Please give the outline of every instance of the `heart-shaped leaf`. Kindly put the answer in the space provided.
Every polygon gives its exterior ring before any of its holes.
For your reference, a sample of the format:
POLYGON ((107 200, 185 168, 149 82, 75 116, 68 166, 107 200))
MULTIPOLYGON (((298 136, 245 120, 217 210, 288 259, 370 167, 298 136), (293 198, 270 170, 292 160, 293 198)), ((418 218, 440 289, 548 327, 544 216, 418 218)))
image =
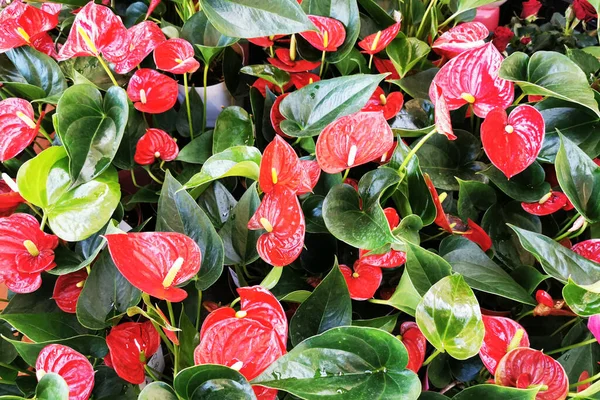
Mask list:
POLYGON ((167 384, 163 382, 157 381, 158 382, 153 382, 144 387, 138 396, 138 400, 179 400, 174 390, 167 384))
POLYGON ((205 364, 187 368, 179 372, 175 378, 173 383, 176 393, 184 399, 200 399, 212 397, 215 398, 232 398, 243 400, 252 400, 256 398, 247 380, 239 372, 227 367, 221 365, 205 364))
POLYGON ((565 301, 572 311, 578 315, 584 317, 590 317, 596 314, 600 314, 600 294, 591 292, 579 286, 569 279, 568 283, 563 288, 562 293, 565 301))
POLYGON ((192 15, 184 24, 180 33, 180 37, 186 40, 195 46, 197 55, 201 57, 205 64, 210 64, 218 54, 227 47, 236 43, 239 39, 224 35, 213 26, 207 17, 205 12, 201 10, 192 15))
POLYGON ((42 377, 37 386, 35 392, 35 398, 39 400, 69 400, 69 388, 65 380, 60 375, 53 373, 47 373, 42 377))
POLYGON ((409 71, 430 52, 430 48, 428 44, 413 37, 408 37, 402 33, 399 33, 396 39, 395 39, 386 47, 386 52, 393 63, 401 79, 404 78, 409 71))
POLYGON ((250 116, 243 108, 236 106, 232 106, 224 109, 217 117, 213 133, 213 154, 217 154, 235 146, 252 146, 254 143, 254 134, 253 125, 250 116))
POLYGON ((522 172, 509 180, 502 172, 495 167, 491 166, 480 173, 487 177, 501 190, 507 195, 515 200, 523 202, 535 202, 549 192, 551 187, 545 180, 545 173, 543 168, 539 163, 535 162, 522 172))
POLYGON ((371 302, 378 304, 383 304, 388 305, 404 312, 414 317, 416 312, 417 307, 422 299, 421 295, 416 290, 410 278, 409 273, 403 273, 399 283, 391 297, 387 300, 371 300, 371 302))
POLYGON ((416 245, 406 242, 408 248, 406 266, 406 270, 415 288, 420 295, 424 295, 432 286, 444 277, 451 275, 452 271, 451 265, 441 257, 416 245))
POLYGON ((459 186, 459 191, 457 207, 458 215, 465 221, 469 219, 478 220, 479 212, 487 210, 496 202, 496 192, 492 187, 478 181, 464 181, 458 178, 457 179, 459 186))

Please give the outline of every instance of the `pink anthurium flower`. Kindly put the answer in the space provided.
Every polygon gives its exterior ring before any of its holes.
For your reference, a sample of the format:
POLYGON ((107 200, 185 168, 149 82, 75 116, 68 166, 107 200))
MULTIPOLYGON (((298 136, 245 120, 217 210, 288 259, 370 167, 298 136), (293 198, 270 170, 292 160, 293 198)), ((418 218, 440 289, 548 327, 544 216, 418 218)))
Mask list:
POLYGON ((20 1, 14 1, 0 12, 0 53, 25 45, 32 45, 37 38, 55 27, 58 23, 58 17, 54 14, 52 14, 20 1))
POLYGON ((59 276, 55 284, 52 297, 55 301, 61 310, 67 313, 76 313, 76 305, 80 294, 83 289, 84 284, 88 276, 86 268, 67 274, 59 276))
POLYGON ((529 341, 527 333, 521 325, 513 320, 505 317, 482 315, 485 331, 484 340, 479 352, 479 355, 484 365, 492 375, 495 372, 498 362, 511 350, 518 347, 529 347, 529 341))
POLYGON ((293 50, 283 48, 279 48, 275 50, 275 57, 268 58, 267 61, 276 67, 284 71, 291 72, 303 72, 312 70, 320 66, 320 61, 315 62, 299 59, 293 50))
POLYGON ((496 108, 489 112, 481 126, 481 138, 484 150, 491 162, 509 178, 523 171, 533 163, 541 150, 545 132, 545 124, 542 114, 532 106, 526 105, 519 105, 508 116, 503 108, 496 108))
POLYGON ((346 34, 344 25, 339 21, 333 18, 313 15, 307 16, 319 31, 306 31, 299 34, 314 47, 320 51, 327 52, 332 52, 338 50, 336 49, 344 43, 346 34))
POLYGON ((161 43, 154 50, 154 60, 157 68, 174 74, 179 74, 192 73, 199 69, 200 64, 194 57, 194 49, 190 43, 184 39, 174 38, 161 43))
POLYGON ((358 46, 364 51, 361 52, 371 55, 377 54, 383 50, 395 39, 399 32, 401 27, 401 23, 402 22, 398 21, 387 28, 367 36, 362 40, 358 42, 358 46))
POLYGON ((588 321, 588 328, 593 335, 596 340, 600 340, 600 314, 596 314, 596 315, 591 316, 588 321))
POLYGON ((382 281, 382 273, 381 268, 365 264, 362 264, 359 259, 354 265, 353 270, 345 265, 340 265, 339 267, 348 287, 351 299, 360 301, 367 300, 374 296, 382 281))
POLYGON ((432 85, 434 91, 429 94, 434 96, 430 99, 434 102, 434 109, 435 115, 434 117, 436 132, 445 135, 450 140, 454 140, 457 138, 453 131, 449 109, 441 87, 434 82, 432 85))
POLYGON ((578 243, 573 246, 571 250, 586 258, 595 262, 600 263, 600 239, 590 239, 578 243))
POLYGON ((162 113, 172 108, 176 104, 178 93, 178 86, 177 81, 152 69, 143 68, 136 71, 130 80, 127 89, 127 93, 130 100, 134 103, 134 107, 140 111, 152 114, 162 113))
POLYGON ((385 119, 388 120, 395 117, 401 109, 404 103, 404 98, 401 92, 393 92, 386 96, 382 88, 378 86, 361 111, 371 111, 376 112, 378 111, 383 113, 385 119))
POLYGON ((179 150, 175 140, 167 133, 162 130, 154 128, 149 128, 146 132, 139 140, 137 144, 134 159, 135 162, 141 165, 148 165, 152 164, 158 159, 165 161, 172 161, 177 157, 179 150))
POLYGON ((523 209, 532 215, 543 216, 552 214, 562 209, 567 203, 567 199, 566 195, 561 192, 555 191, 551 191, 543 196, 538 202, 526 203, 525 202, 521 203, 523 209))
POLYGON ((165 36, 160 28, 155 22, 149 21, 144 21, 135 25, 128 29, 128 33, 131 39, 127 56, 120 62, 116 64, 114 68, 116 73, 123 74, 130 72, 146 58, 158 45, 166 40, 165 36))
POLYGON ((94 386, 94 370, 89 360, 82 354, 66 346, 59 344, 50 344, 42 349, 39 353, 36 362, 36 377, 39 381, 48 373, 54 373, 59 375, 64 379, 68 386, 69 390, 69 400, 86 400, 90 398, 92 390, 94 386))
POLYGON ((38 131, 38 127, 35 121, 34 110, 30 103, 24 99, 16 98, 9 98, 4 100, 0 101, 0 161, 4 162, 18 155, 33 142, 38 131))
POLYGON ((465 51, 480 47, 485 44, 485 39, 489 36, 489 32, 485 25, 479 22, 465 22, 445 32, 433 43, 432 48, 436 53, 449 59, 453 58, 465 51))

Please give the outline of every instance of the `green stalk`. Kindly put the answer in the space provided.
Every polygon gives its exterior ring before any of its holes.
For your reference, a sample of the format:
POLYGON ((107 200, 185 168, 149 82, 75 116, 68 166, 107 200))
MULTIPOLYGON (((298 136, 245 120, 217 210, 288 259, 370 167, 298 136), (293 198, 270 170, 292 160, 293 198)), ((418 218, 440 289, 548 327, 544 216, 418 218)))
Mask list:
POLYGON ((434 128, 421 139, 413 149, 409 152, 399 168, 399 172, 406 168, 408 164, 412 158, 423 145, 437 132, 436 128, 434 128))
POLYGON ((207 78, 208 74, 209 66, 206 62, 205 64, 203 74, 203 107, 203 114, 202 132, 203 134, 206 129, 207 111, 207 78))
POLYGON ((441 351, 436 349, 434 353, 433 353, 426 359, 422 365, 422 366, 426 366, 430 364, 438 355, 442 353, 441 351))
POLYGON ((119 85, 116 80, 110 69, 106 63, 99 54, 97 57, 101 65, 108 75, 112 82, 114 86, 119 86, 119 85))
POLYGON ((585 346, 589 344, 595 343, 598 341, 594 338, 581 342, 568 346, 567 346, 547 352, 544 354, 550 355, 565 352, 565 351, 585 346))
POLYGON ((188 81, 187 77, 187 73, 184 73, 183 78, 184 76, 184 84, 185 96, 186 108, 187 114, 191 140, 195 139, 194 138, 194 134, 192 120, 190 103, 189 98, 188 81))

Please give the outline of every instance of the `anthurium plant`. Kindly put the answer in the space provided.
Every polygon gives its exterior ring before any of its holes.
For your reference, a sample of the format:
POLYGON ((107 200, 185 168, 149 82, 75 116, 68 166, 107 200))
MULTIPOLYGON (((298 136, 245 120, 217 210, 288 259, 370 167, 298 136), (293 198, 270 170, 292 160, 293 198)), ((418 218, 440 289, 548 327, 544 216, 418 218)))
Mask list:
POLYGON ((0 5, 0 400, 157 400, 291 400, 596 399, 600 397, 600 52, 598 42, 598 0, 556 4, 534 0, 504 3, 487 0, 138 0, 36 2, 9 0, 0 5))

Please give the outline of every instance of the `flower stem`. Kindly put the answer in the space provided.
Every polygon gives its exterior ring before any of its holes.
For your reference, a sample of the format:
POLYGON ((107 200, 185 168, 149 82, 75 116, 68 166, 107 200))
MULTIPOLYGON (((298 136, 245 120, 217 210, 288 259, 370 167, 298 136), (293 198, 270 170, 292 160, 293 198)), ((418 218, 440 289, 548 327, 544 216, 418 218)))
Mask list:
POLYGON ((597 374, 584 380, 576 382, 570 385, 569 386, 570 389, 575 388, 582 385, 593 382, 598 379, 600 379, 600 373, 597 374))
MULTIPOLYGON (((176 376, 178 372, 179 346, 175 343, 173 343, 174 349, 174 367, 173 365, 174 376, 176 376)), ((175 319, 172 304, 170 301, 167 301, 167 304, 169 315, 171 326, 175 326, 175 319)), ((177 333, 174 334, 177 335, 177 333)))
POLYGON ((563 234, 569 232, 567 232, 569 228, 570 228, 580 215, 579 213, 576 213, 565 225, 558 233, 556 237, 553 239, 556 241, 562 240, 564 238, 563 234))
POLYGON ((41 122, 38 130, 50 144, 51 146, 52 144, 52 139, 50 136, 41 125, 41 122))
POLYGON ((146 364, 144 364, 144 368, 148 376, 154 381, 159 381, 159 380, 156 376, 151 368, 146 364))
POLYGON ((438 355, 442 353, 441 351, 436 349, 434 353, 433 353, 426 359, 422 365, 422 366, 426 366, 430 364, 438 355))
POLYGON ((327 51, 323 50, 321 60, 321 64, 319 73, 319 77, 323 76, 322 75, 325 63, 326 52, 327 51))
POLYGON ((559 333, 566 328, 575 323, 580 319, 576 317, 567 322, 558 328, 550 335, 551 337, 554 336, 559 333))
POLYGON ((435 4, 437 0, 431 0, 422 18, 415 36, 419 39, 422 30, 427 19, 427 17, 432 8, 435 4))
POLYGON ((526 95, 527 94, 523 93, 513 102, 513 105, 518 105, 519 103, 526 95))
POLYGON ((143 188, 139 185, 138 185, 135 177, 135 173, 133 169, 131 169, 130 172, 131 172, 131 176, 133 185, 137 188, 143 188))
POLYGON ((153 179, 153 180, 161 185, 163 184, 163 181, 162 181, 155 176, 151 171, 149 167, 147 167, 145 168, 151 179, 153 179))
POLYGON ((571 345, 560 348, 547 352, 545 354, 550 355, 560 353, 576 348, 585 346, 589 344, 595 343, 598 341, 594 338, 588 340, 571 345))
POLYGON ((47 216, 45 212, 43 214, 42 220, 40 226, 40 230, 43 231, 45 227, 47 219, 47 216))
POLYGON ((186 104, 186 108, 187 114, 191 140, 195 139, 194 138, 194 134, 192 120, 190 104, 189 97, 188 82, 187 73, 184 73, 183 77, 184 79, 185 100, 186 104))
POLYGON ((344 182, 348 176, 349 174, 350 168, 346 169, 342 177, 342 182, 344 182))
POLYGON ((433 130, 428 133, 417 143, 413 149, 409 152, 399 168, 399 172, 406 168, 408 164, 412 158, 417 152, 436 132, 436 128, 433 129, 433 130))
POLYGON ((110 69, 106 63, 99 54, 97 57, 97 58, 101 65, 108 75, 112 82, 114 86, 119 86, 119 85, 116 80, 110 69))
POLYGON ((202 292, 203 291, 199 290, 198 291, 197 311, 195 326, 197 332, 198 331, 199 331, 201 315, 202 299, 202 292))
POLYGON ((209 65, 205 63, 203 74, 203 114, 202 121, 203 119, 202 128, 202 134, 206 130, 207 112, 207 78, 209 69, 209 65))

